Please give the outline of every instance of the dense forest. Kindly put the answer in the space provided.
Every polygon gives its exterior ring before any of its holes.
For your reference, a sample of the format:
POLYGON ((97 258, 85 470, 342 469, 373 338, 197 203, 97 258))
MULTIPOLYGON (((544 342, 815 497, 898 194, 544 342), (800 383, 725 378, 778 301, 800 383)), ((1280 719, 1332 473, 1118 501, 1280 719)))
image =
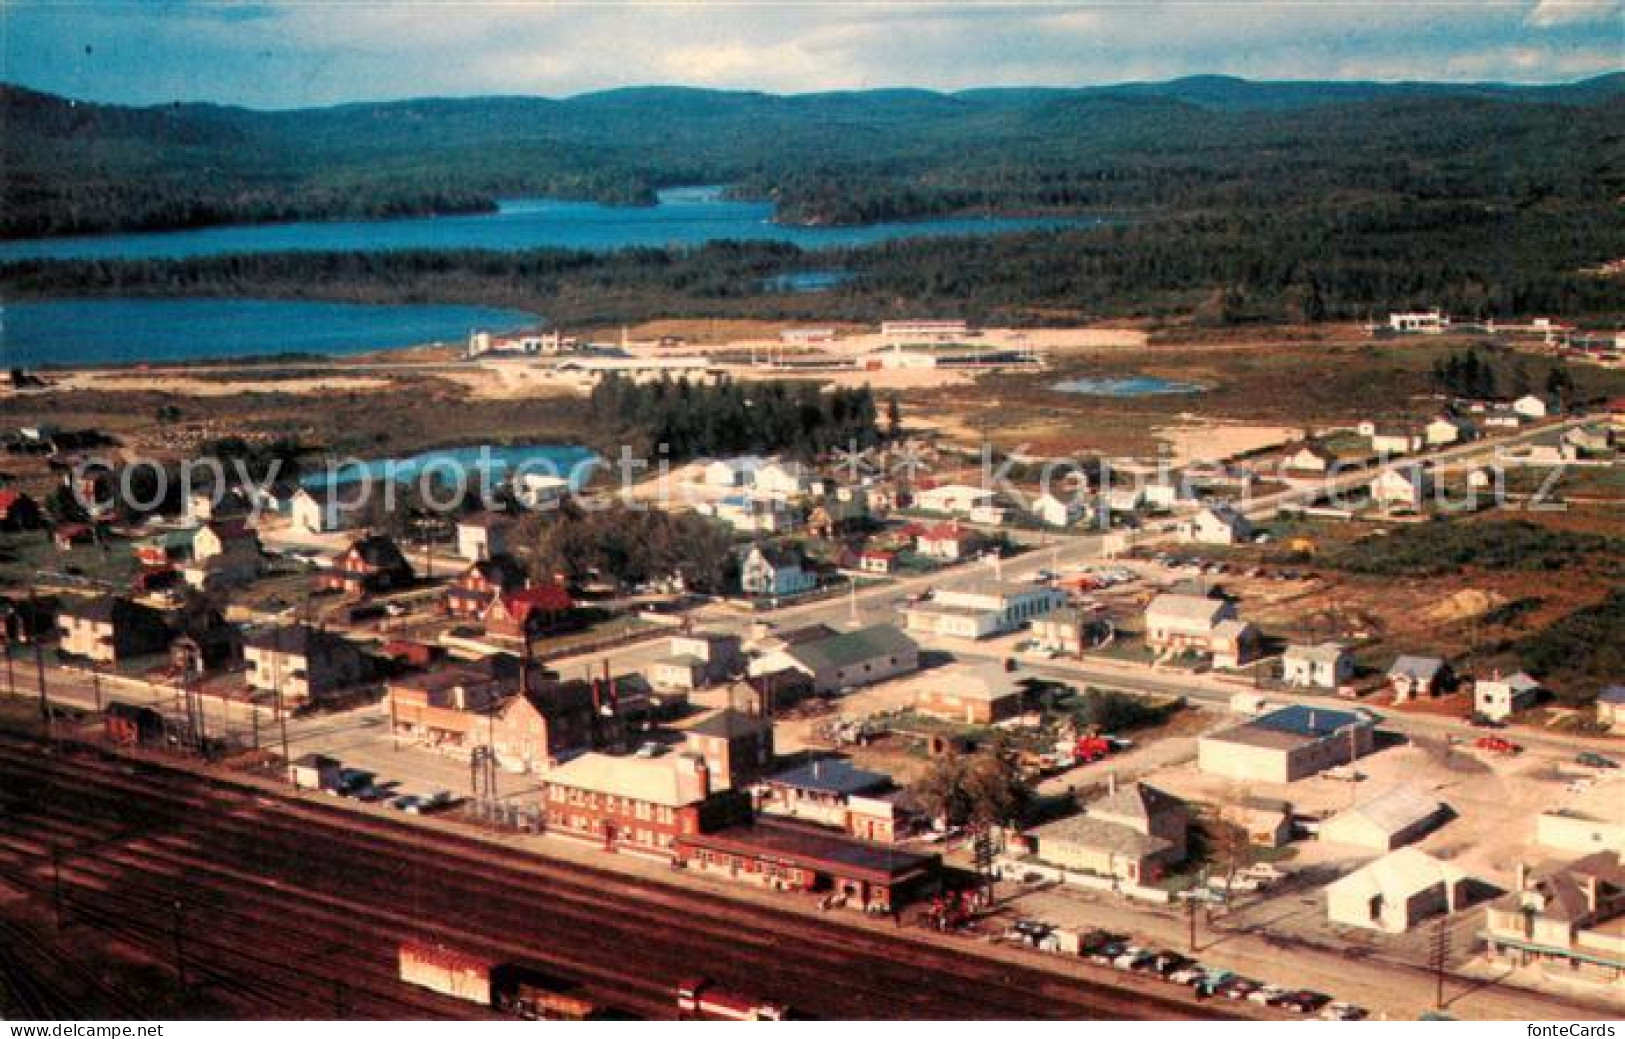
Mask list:
POLYGON ((595 385, 590 397, 591 413, 598 428, 648 456, 658 451, 675 462, 750 452, 790 452, 809 457, 828 450, 873 447, 880 438, 876 404, 870 387, 838 388, 824 393, 817 382, 759 381, 741 383, 725 379, 714 384, 692 383, 685 379, 638 383, 612 375, 595 385))
POLYGON ((1621 137, 1625 75, 1554 87, 1453 86, 1436 84, 1258 83, 1207 77, 1156 84, 1064 90, 984 90, 950 94, 897 90, 783 96, 668 88, 616 90, 567 99, 507 98, 414 101, 273 112, 197 104, 133 108, 79 102, 0 85, 4 182, 0 197, 0 236, 16 236, 325 217, 369 217, 489 209, 504 195, 533 194, 646 204, 662 186, 705 183, 733 185, 736 193, 778 200, 782 220, 835 224, 944 213, 1158 208, 1185 211, 1295 205, 1344 193, 1351 204, 1405 196, 1420 202, 1521 206, 1612 201, 1625 185, 1621 137))
POLYGON ((868 320, 927 311, 1016 325, 1124 314, 1192 313, 1210 323, 1362 317, 1405 305, 1443 306, 1461 319, 1536 313, 1608 319, 1625 310, 1625 279, 1596 272, 1625 252, 1625 75, 1558 88, 1344 84, 1257 84, 1213 78, 1085 90, 886 91, 789 97, 665 89, 615 91, 562 101, 502 98, 364 105, 279 114, 194 105, 144 109, 75 104, 14 88, 0 88, 4 165, 0 233, 9 236, 218 222, 489 208, 499 196, 532 193, 646 203, 661 186, 713 182, 777 201, 781 219, 825 224, 951 213, 1109 212, 1121 217, 1104 228, 933 240, 811 252, 771 243, 628 250, 604 256, 570 251, 263 255, 160 261, 20 261, 0 266, 0 291, 10 298, 70 295, 223 295, 405 302, 440 300, 517 306, 575 326, 669 315, 868 320), (792 293, 771 282, 776 275, 828 268, 850 275, 828 291, 792 293))

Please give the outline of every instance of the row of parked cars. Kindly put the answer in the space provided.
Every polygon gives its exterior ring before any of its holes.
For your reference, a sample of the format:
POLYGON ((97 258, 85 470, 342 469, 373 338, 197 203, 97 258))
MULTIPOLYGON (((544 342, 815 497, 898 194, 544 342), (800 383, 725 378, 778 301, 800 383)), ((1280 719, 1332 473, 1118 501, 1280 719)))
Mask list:
MULTIPOLYGON (((1204 964, 1182 953, 1138 945, 1123 936, 1097 930, 1078 939, 1077 954, 1095 964, 1130 973, 1159 978, 1170 983, 1191 988, 1198 998, 1244 1000, 1304 1015, 1315 1015, 1324 1020, 1361 1020, 1368 1016, 1366 1009, 1313 990, 1284 988, 1239 975, 1226 969, 1204 964)), ((1057 929, 1040 921, 1019 920, 1011 927, 1008 937, 1041 948, 1058 948, 1057 929)))

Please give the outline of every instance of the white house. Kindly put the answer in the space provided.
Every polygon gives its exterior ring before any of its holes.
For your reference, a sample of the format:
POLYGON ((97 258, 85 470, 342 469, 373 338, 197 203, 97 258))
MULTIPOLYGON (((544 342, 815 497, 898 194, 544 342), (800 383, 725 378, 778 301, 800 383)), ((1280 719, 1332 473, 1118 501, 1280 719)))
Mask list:
POLYGON ((1527 394, 1513 401, 1511 407, 1512 411, 1521 416, 1528 419, 1542 419, 1549 416, 1552 409, 1547 400, 1537 394, 1527 394))
POLYGON ((1328 472, 1336 463, 1336 456, 1319 444, 1304 444, 1284 459, 1285 468, 1290 472, 1322 475, 1328 472))
POLYGON ((1218 545, 1227 545, 1248 541, 1252 535, 1251 525, 1242 515, 1229 505, 1218 504, 1201 510, 1179 525, 1179 534, 1181 541, 1218 545))
POLYGON ((916 539, 916 550, 922 557, 947 562, 955 562, 973 555, 979 548, 982 542, 981 536, 977 531, 962 526, 956 522, 939 524, 920 533, 916 539))
POLYGON ((794 554, 760 546, 752 546, 741 562, 741 588, 748 594, 758 596, 786 596, 808 591, 816 585, 816 578, 803 569, 800 559, 794 554))
POLYGON ((1436 447, 1449 445, 1473 439, 1476 435, 1476 431, 1472 424, 1455 416, 1439 415, 1428 423, 1424 430, 1427 445, 1436 447))
POLYGON ((774 461, 761 466, 754 473, 754 489, 760 494, 786 498, 798 497, 809 492, 814 484, 813 475, 803 466, 795 461, 783 462, 774 461))
POLYGON ((1283 681, 1288 685, 1308 688, 1337 689, 1351 678, 1354 670, 1353 659, 1347 647, 1335 642, 1326 642, 1314 646, 1296 645, 1287 648, 1283 655, 1283 681))
POLYGON ((1031 510, 1035 518, 1050 526, 1063 527, 1071 526, 1087 518, 1089 507, 1078 497, 1060 497, 1049 492, 1034 501, 1031 510))
POLYGON ((511 485, 515 499, 527 509, 542 510, 555 508, 568 494, 571 488, 568 478, 545 473, 519 472, 514 475, 511 485))
POLYGON ((942 486, 915 491, 914 506, 919 510, 936 513, 968 515, 974 510, 981 508, 994 508, 994 491, 963 484, 948 484, 942 486))
POLYGON ((1370 484, 1370 494, 1374 503, 1388 510, 1403 509, 1416 511, 1421 509, 1426 499, 1430 484, 1427 472, 1418 465, 1392 467, 1383 471, 1370 484))
POLYGON ((1504 677, 1497 674, 1494 678, 1477 680, 1474 684, 1474 709, 1476 713, 1497 721, 1506 719, 1514 713, 1535 706, 1542 688, 1539 682, 1525 672, 1518 672, 1504 677))
POLYGON ((460 557, 475 562, 487 560, 507 553, 509 549, 508 538, 514 521, 506 514, 489 512, 477 512, 459 519, 456 526, 457 552, 460 557))
POLYGON ((1368 435, 1370 439, 1372 451, 1380 455, 1394 456, 1415 453, 1423 449, 1426 443, 1425 435, 1409 429, 1373 427, 1368 435))
POLYGON ((294 527, 310 533, 326 533, 352 529, 361 525, 372 507, 377 485, 369 481, 352 481, 338 484, 298 488, 290 502, 290 517, 294 527))

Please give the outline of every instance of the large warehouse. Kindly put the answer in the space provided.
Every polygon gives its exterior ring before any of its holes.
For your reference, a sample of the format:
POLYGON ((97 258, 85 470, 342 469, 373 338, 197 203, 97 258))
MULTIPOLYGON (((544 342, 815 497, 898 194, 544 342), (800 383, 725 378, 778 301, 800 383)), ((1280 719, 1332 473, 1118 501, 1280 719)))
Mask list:
POLYGON ((1328 768, 1349 762, 1372 751, 1374 725, 1370 717, 1362 712, 1293 705, 1263 714, 1245 723, 1198 739, 1198 765, 1202 772, 1246 781, 1286 783, 1317 774, 1328 768))

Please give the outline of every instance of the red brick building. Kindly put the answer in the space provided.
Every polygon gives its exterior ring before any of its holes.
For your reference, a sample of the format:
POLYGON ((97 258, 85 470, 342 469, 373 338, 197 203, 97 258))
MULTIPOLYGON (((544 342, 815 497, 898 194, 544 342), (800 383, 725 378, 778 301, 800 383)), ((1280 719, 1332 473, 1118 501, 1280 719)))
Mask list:
POLYGON ((447 590, 447 608, 452 615, 460 617, 477 617, 484 613, 497 596, 514 594, 526 586, 526 577, 523 567, 510 556, 498 556, 475 562, 460 575, 447 590))
POLYGON ((370 534, 357 540, 335 561, 332 569, 322 577, 321 583, 324 588, 342 591, 351 595, 373 595, 405 587, 415 579, 413 569, 394 541, 385 535, 370 534))
POLYGON ((574 606, 572 598, 564 587, 555 582, 521 589, 515 592, 493 596, 483 615, 483 624, 489 633, 518 637, 528 631, 532 633, 546 630, 556 625, 574 606))
POLYGON ((702 759, 682 753, 649 758, 587 753, 553 769, 546 775, 543 800, 549 833, 582 839, 608 850, 663 856, 672 856, 680 840, 748 818, 748 800, 733 792, 712 793, 708 769, 702 759))

